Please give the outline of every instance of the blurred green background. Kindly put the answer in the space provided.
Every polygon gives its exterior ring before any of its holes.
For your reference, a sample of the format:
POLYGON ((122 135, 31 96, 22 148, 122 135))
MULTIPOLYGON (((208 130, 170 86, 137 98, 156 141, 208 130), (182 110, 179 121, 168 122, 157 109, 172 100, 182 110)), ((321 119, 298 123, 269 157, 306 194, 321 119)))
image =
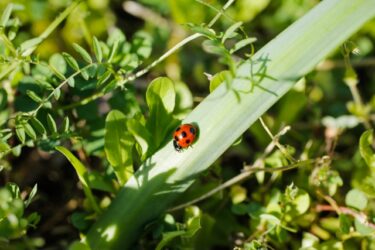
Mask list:
MULTIPOLYGON (((345 72, 345 62, 340 48, 333 52, 330 58, 318 65, 315 71, 310 74, 268 111, 263 119, 275 134, 283 125, 290 125, 292 129, 280 142, 292 146, 291 153, 311 158, 327 155, 332 156, 332 162, 324 174, 310 169, 271 175, 262 173, 234 188, 222 192, 199 204, 203 214, 201 231, 194 240, 193 249, 231 249, 236 245, 240 246, 256 229, 250 212, 271 204, 269 200, 292 183, 309 193, 312 205, 324 202, 314 191, 317 187, 328 190, 338 204, 345 204, 345 194, 354 187, 364 193, 369 200, 366 212, 375 224, 375 180, 361 159, 358 149, 359 137, 368 128, 373 128, 375 117, 375 54, 374 50, 375 30, 375 20, 371 20, 351 38, 351 44, 355 44, 360 52, 350 58, 359 80, 358 89, 366 108, 367 127, 363 123, 363 111, 354 108, 352 93, 344 82, 345 72), (243 208, 233 201, 239 193, 244 195, 248 213, 241 212, 243 208)), ((41 59, 48 59, 52 54, 64 51, 77 55, 72 46, 73 42, 89 48, 93 35, 104 41, 118 28, 130 40, 137 31, 143 30, 152 37, 152 54, 142 65, 147 65, 191 33, 186 23, 208 23, 226 1, 206 0, 211 7, 194 0, 148 0, 132 1, 88 0, 82 2, 64 22, 35 50, 41 59)), ((85 213, 82 203, 82 191, 74 171, 61 156, 30 148, 24 151, 19 159, 11 156, 8 160, 12 168, 2 172, 0 183, 15 182, 24 190, 29 190, 37 182, 39 187, 36 201, 30 205, 29 210, 40 212, 41 220, 36 229, 30 230, 29 235, 41 241, 42 249, 66 249, 72 241, 79 239, 79 232, 88 227, 78 214, 85 213)), ((315 0, 237 0, 213 28, 217 31, 223 31, 236 21, 244 21, 244 30, 248 36, 257 38, 255 49, 259 49, 319 2, 315 0)), ((135 99, 144 105, 144 94, 148 83, 157 76, 166 75, 175 81, 185 82, 193 96, 193 104, 197 105, 209 92, 209 81, 205 73, 212 75, 227 68, 213 55, 202 50, 201 41, 197 40, 185 46, 149 72, 146 76, 137 79, 133 92, 135 99)), ((241 142, 228 150, 187 192, 176 204, 193 199, 239 173, 245 163, 250 164, 260 156, 270 140, 258 121, 244 134, 241 142)), ((311 233, 324 242, 343 242, 343 248, 333 248, 333 244, 321 249, 357 249, 366 244, 362 249, 375 249, 375 240, 352 237, 345 240, 335 233, 338 229, 336 216, 329 213, 321 215, 310 211, 311 218, 301 218, 298 232, 269 239, 274 249, 298 249, 307 233, 311 233)), ((72 3, 68 0, 35 0, 19 1, 1 0, 0 5, 1 13, 9 3, 17 4, 13 15, 19 22, 19 33, 13 42, 17 45, 42 33, 61 11, 72 3)), ((100 116, 94 125, 89 122, 88 131, 81 131, 81 136, 85 136, 81 150, 90 166, 101 166, 103 159, 103 138, 104 114, 99 112, 100 116)), ((140 241, 140 249, 152 249, 160 238, 155 240, 148 230, 140 241)), ((265 164, 273 167, 283 165, 286 159, 276 152, 268 157, 265 164)), ((84 120, 91 108, 97 112, 102 106, 94 104, 78 112, 84 120)), ((238 56, 250 53, 250 49, 242 49, 238 56)), ((182 215, 177 212, 174 217, 181 220, 182 215)), ((21 244, 19 249, 29 249, 21 244)))

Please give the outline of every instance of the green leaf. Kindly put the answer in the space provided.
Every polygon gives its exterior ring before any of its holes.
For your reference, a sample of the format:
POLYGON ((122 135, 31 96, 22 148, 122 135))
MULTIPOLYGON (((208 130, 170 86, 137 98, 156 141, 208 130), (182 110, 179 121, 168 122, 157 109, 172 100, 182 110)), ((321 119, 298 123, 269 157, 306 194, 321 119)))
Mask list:
POLYGON ((267 249, 268 245, 265 244, 267 243, 263 243, 257 240, 253 240, 250 242, 244 243, 244 250, 260 250, 267 249))
POLYGON ((185 209, 184 219, 186 226, 187 230, 185 235, 183 235, 183 238, 190 238, 194 236, 199 230, 201 227, 201 220, 202 214, 198 207, 196 206, 190 206, 185 209))
POLYGON ((118 80, 114 79, 111 81, 103 87, 102 92, 107 93, 113 90, 118 86, 117 83, 118 85, 118 80))
POLYGON ((354 226, 356 231, 363 235, 369 235, 374 236, 375 233, 375 229, 367 225, 367 222, 361 221, 357 218, 355 218, 354 221, 354 226))
MULTIPOLYGON (((0 110, 6 109, 4 108, 7 106, 8 102, 8 95, 5 89, 3 88, 1 88, 0 91, 0 110)), ((1 125, 2 125, 1 121, 0 124, 1 125)))
POLYGON ((33 140, 26 140, 25 145, 26 146, 31 148, 35 147, 35 144, 33 140))
POLYGON ((160 250, 164 249, 165 246, 171 241, 175 238, 179 236, 181 236, 185 234, 185 231, 181 231, 183 230, 179 231, 175 231, 164 233, 163 234, 162 239, 158 244, 156 247, 156 250, 160 250))
POLYGON ((25 207, 28 207, 30 203, 31 203, 37 192, 37 184, 35 184, 30 193, 26 201, 25 202, 25 207))
POLYGON ((34 140, 36 140, 37 137, 35 132, 31 125, 29 123, 25 123, 27 124, 24 124, 24 128, 27 135, 34 140))
POLYGON ((81 74, 83 78, 87 81, 90 77, 87 70, 81 70, 81 74))
POLYGON ((21 197, 20 193, 20 189, 16 183, 8 182, 6 185, 7 190, 9 190, 9 192, 10 192, 13 199, 20 199, 21 197))
POLYGON ((6 152, 11 149, 10 148, 10 147, 7 143, 0 140, 0 157, 0 159, 2 155, 1 154, 6 152))
POLYGON ((142 150, 141 159, 144 160, 147 155, 149 151, 149 147, 152 147, 153 139, 151 134, 150 133, 141 122, 137 119, 134 118, 127 121, 127 127, 129 131, 134 137, 137 143, 138 143, 142 150))
MULTIPOLYGON (((320 244, 319 244, 317 249, 320 250, 343 250, 345 249, 342 241, 338 241, 333 239, 329 240, 327 240, 320 244)), ((324 233, 328 234, 328 236, 330 235, 326 232, 324 233)))
POLYGON ((78 63, 70 54, 63 52, 62 54, 65 60, 69 65, 71 67, 75 70, 77 71, 79 70, 79 66, 78 63))
POLYGON ((68 85, 71 87, 75 87, 75 82, 74 77, 72 77, 70 76, 67 80, 68 85))
POLYGON ((90 55, 84 48, 79 45, 75 43, 73 43, 73 47, 81 56, 87 63, 92 63, 92 59, 90 55))
POLYGON ((158 147, 166 137, 167 133, 171 130, 171 125, 175 126, 174 125, 172 113, 174 109, 175 105, 175 100, 176 96, 173 83, 169 78, 165 77, 159 77, 152 81, 149 85, 146 92, 146 101, 150 111, 149 120, 148 118, 146 126, 151 133, 153 137, 154 141, 153 142, 154 148, 158 147))
POLYGON ((36 225, 40 222, 41 216, 36 212, 31 213, 27 218, 27 221, 29 226, 36 227, 36 225))
POLYGON ((40 37, 36 37, 25 41, 20 45, 20 49, 23 55, 29 54, 29 52, 27 51, 33 50, 44 40, 40 37))
POLYGON ((351 189, 347 194, 345 198, 345 201, 346 205, 357 209, 359 210, 363 210, 366 208, 368 200, 367 199, 366 195, 361 191, 356 189, 351 189))
POLYGON ((43 107, 47 109, 51 109, 52 107, 52 103, 49 101, 44 101, 43 103, 43 107))
POLYGON ((62 131, 64 132, 68 132, 69 130, 69 125, 70 127, 69 121, 69 117, 65 117, 62 124, 62 131))
POLYGON ((302 214, 306 212, 310 206, 310 198, 309 194, 305 191, 301 189, 299 189, 297 195, 297 196, 294 201, 295 207, 296 205, 296 211, 299 213, 297 214, 302 214))
POLYGON ((111 48, 110 55, 109 53, 108 59, 108 63, 111 63, 118 49, 119 44, 119 40, 115 40, 117 41, 114 41, 113 46, 111 48))
POLYGON ((139 31, 141 32, 137 32, 133 37, 132 42, 132 52, 133 52, 142 60, 143 60, 149 57, 151 53, 152 47, 152 38, 149 33, 143 31, 139 31))
POLYGON ((123 185, 133 173, 132 156, 132 151, 134 140, 130 133, 126 129, 127 124, 126 118, 124 114, 117 110, 112 110, 107 116, 106 120, 105 129, 105 151, 107 159, 113 167, 117 177, 121 185, 123 185))
POLYGON ((226 70, 218 73, 213 76, 210 82, 210 87, 209 85, 210 92, 212 92, 221 84, 225 82, 226 83, 227 83, 231 82, 233 77, 232 76, 231 72, 227 70, 226 70))
POLYGON ((174 83, 174 85, 176 93, 176 98, 174 112, 174 116, 179 119, 181 119, 185 118, 187 114, 191 112, 191 108, 193 107, 193 96, 189 88, 184 82, 179 81, 174 83))
POLYGON ((355 218, 354 223, 354 224, 356 231, 363 235, 374 236, 375 232, 375 229, 366 224, 368 223, 367 222, 361 221, 357 218, 355 218))
POLYGON ((43 79, 35 79, 35 80, 41 88, 52 91, 53 89, 54 91, 54 87, 47 81, 43 79))
POLYGON ((216 34, 214 30, 206 26, 193 24, 194 23, 190 23, 186 25, 194 32, 201 34, 210 39, 216 39, 216 34))
MULTIPOLYGON (((11 41, 15 39, 17 35, 19 28, 19 26, 18 25, 14 25, 15 22, 19 23, 18 19, 14 19, 14 21, 12 20, 14 22, 12 26, 9 28, 8 35, 9 40, 11 40, 11 41)), ((27 67, 29 66, 29 64, 25 64, 22 66, 27 67)), ((27 70, 24 71, 27 72, 27 70)))
POLYGON ((246 38, 244 39, 239 41, 235 43, 235 44, 230 50, 230 52, 231 54, 241 49, 246 46, 255 42, 256 40, 257 42, 257 38, 246 38))
POLYGON ((296 186, 295 188, 293 184, 289 186, 288 186, 285 192, 286 205, 287 205, 285 209, 286 213, 291 217, 291 220, 297 216, 304 214, 308 209, 310 206, 310 197, 308 193, 304 190, 297 187, 296 186))
POLYGON ((96 37, 94 35, 93 40, 93 47, 94 53, 98 62, 101 62, 103 58, 103 53, 101 48, 100 43, 96 37))
POLYGON ((173 111, 174 110, 175 100, 175 92, 174 88, 173 83, 169 78, 165 77, 159 77, 152 81, 149 85, 146 94, 146 98, 147 104, 151 112, 154 110, 163 109, 169 113, 173 111))
POLYGON ((107 71, 99 77, 97 82, 97 86, 101 86, 103 83, 107 82, 110 77, 111 77, 112 73, 109 71, 107 71))
POLYGON ((126 40, 126 38, 123 32, 118 28, 114 27, 111 31, 109 35, 107 40, 107 44, 110 46, 112 46, 116 43, 124 43, 126 40))
POLYGON ((24 127, 21 125, 17 125, 16 128, 16 134, 21 143, 23 143, 24 145, 26 138, 26 136, 24 127))
MULTIPOLYGON (((313 234, 312 233, 304 232, 303 235, 302 244, 300 249, 303 250, 309 250, 311 247, 311 250, 313 250, 315 249, 319 242, 319 238, 313 234)), ((257 250, 259 248, 257 248, 253 250, 257 250)))
POLYGON ((61 80, 66 80, 66 78, 62 72, 61 72, 52 65, 50 65, 50 67, 54 74, 61 80))
POLYGON ((18 145, 14 147, 13 146, 12 151, 13 155, 17 157, 20 156, 20 155, 22 151, 22 145, 18 145))
POLYGON ((96 76, 97 67, 96 64, 91 64, 93 65, 86 66, 86 67, 81 69, 83 74, 84 71, 90 79, 91 78, 92 78, 96 76))
POLYGON ((31 99, 37 103, 41 103, 43 102, 42 98, 39 97, 35 92, 31 90, 27 90, 26 93, 31 99))
POLYGON ((71 217, 71 222, 75 228, 76 228, 80 231, 86 231, 89 226, 90 226, 89 215, 87 212, 74 212, 71 217))
POLYGON ((13 9, 13 4, 11 3, 9 3, 3 12, 0 20, 0 27, 5 27, 10 17, 11 13, 13 9))
POLYGON ((89 184, 89 186, 93 189, 99 190, 111 193, 115 193, 116 191, 112 184, 112 183, 111 179, 106 179, 105 176, 97 171, 91 171, 91 172, 86 174, 86 178, 89 184))
POLYGON ((342 233, 347 234, 350 232, 350 229, 352 225, 352 223, 350 219, 347 215, 343 214, 339 214, 340 229, 342 233))
POLYGON ((53 95, 56 101, 57 100, 60 98, 61 94, 61 90, 58 88, 57 88, 53 90, 53 95))
POLYGON ((202 44, 203 48, 206 52, 222 56, 224 56, 229 53, 226 49, 219 41, 215 40, 205 40, 202 44))
POLYGON ((48 127, 52 134, 53 133, 57 133, 57 127, 55 122, 51 114, 47 114, 47 123, 48 127))
POLYGON ((59 74, 64 75, 66 73, 67 69, 66 61, 65 61, 63 56, 61 54, 57 53, 54 53, 49 59, 49 65, 53 67, 55 70, 59 72, 59 74))
POLYGON ((90 202, 92 206, 93 209, 99 214, 101 210, 96 202, 91 190, 85 177, 87 173, 87 171, 85 167, 69 150, 62 146, 57 146, 56 149, 57 150, 61 153, 67 158, 74 168, 80 181, 82 184, 83 190, 86 196, 90 202))
POLYGON ((223 43, 228 39, 233 37, 235 35, 235 31, 242 26, 242 22, 236 22, 227 29, 224 34, 221 41, 223 43))
POLYGON ((233 204, 238 204, 244 201, 247 197, 247 190, 239 185, 233 185, 230 190, 230 194, 232 201, 233 204))
POLYGON ((362 134, 360 138, 360 143, 359 147, 360 153, 362 157, 365 161, 368 166, 374 171, 375 171, 375 153, 372 147, 373 143, 373 130, 368 130, 362 134))
POLYGON ((267 222, 271 225, 276 226, 276 225, 280 225, 281 223, 280 219, 275 216, 271 214, 262 214, 260 215, 260 219, 261 219, 267 222))
POLYGON ((78 241, 74 241, 69 247, 68 250, 91 250, 91 248, 84 243, 78 241))
POLYGON ((194 236, 200 229, 201 228, 200 219, 201 221, 200 215, 199 217, 195 217, 190 220, 187 226, 188 226, 188 230, 185 232, 187 233, 182 236, 184 238, 190 238, 194 236))

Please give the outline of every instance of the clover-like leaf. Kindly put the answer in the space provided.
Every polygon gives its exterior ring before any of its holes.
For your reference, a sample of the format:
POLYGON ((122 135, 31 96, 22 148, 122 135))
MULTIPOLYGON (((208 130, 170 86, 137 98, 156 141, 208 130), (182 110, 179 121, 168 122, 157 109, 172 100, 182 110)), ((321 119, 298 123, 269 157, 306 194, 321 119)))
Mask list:
POLYGON ((159 77, 151 82, 147 89, 146 94, 146 101, 150 111, 149 118, 146 125, 152 136, 153 136, 155 148, 159 146, 160 144, 165 138, 171 127, 175 125, 172 113, 174 109, 175 105, 175 101, 176 95, 173 82, 169 78, 163 77, 159 77))
POLYGON ((368 201, 368 200, 365 194, 361 191, 357 189, 351 189, 347 194, 345 198, 345 201, 346 205, 357 209, 360 210, 362 210, 366 208, 368 201))

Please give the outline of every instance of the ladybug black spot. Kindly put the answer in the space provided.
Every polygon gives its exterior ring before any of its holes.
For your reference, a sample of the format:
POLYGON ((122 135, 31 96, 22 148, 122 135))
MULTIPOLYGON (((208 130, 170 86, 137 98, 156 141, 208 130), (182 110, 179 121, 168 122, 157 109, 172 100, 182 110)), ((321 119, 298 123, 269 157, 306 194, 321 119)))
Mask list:
POLYGON ((185 131, 184 130, 181 134, 184 139, 187 135, 185 131))
POLYGON ((182 127, 178 127, 175 131, 178 132, 181 128, 182 127))
POLYGON ((184 142, 186 142, 186 144, 190 144, 190 140, 188 139, 184 142))
POLYGON ((178 141, 178 137, 176 135, 174 138, 175 141, 178 141))
POLYGON ((195 130, 192 126, 190 129, 190 132, 193 134, 195 134, 195 130))

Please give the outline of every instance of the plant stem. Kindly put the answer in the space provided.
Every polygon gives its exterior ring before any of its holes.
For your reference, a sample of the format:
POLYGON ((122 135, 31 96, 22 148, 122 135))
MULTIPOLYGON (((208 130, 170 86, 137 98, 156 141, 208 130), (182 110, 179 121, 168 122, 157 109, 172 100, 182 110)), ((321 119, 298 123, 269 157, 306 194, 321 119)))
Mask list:
POLYGON ((312 159, 308 160, 300 161, 290 165, 274 168, 252 167, 248 167, 246 171, 230 179, 224 183, 208 192, 201 196, 193 200, 183 204, 177 206, 167 211, 173 211, 181 209, 194 204, 210 197, 220 191, 226 188, 243 181, 249 178, 253 173, 262 171, 271 173, 279 171, 284 171, 294 169, 307 164, 311 164, 316 162, 319 160, 317 159, 312 159))
POLYGON ((363 102, 361 97, 357 86, 359 82, 358 77, 350 62, 350 54, 352 51, 347 48, 346 44, 344 44, 343 49, 344 62, 346 70, 345 74, 344 81, 349 88, 353 97, 353 100, 356 106, 363 110, 363 115, 360 115, 360 118, 362 118, 363 123, 367 130, 371 128, 371 126, 369 122, 368 112, 366 112, 366 107, 363 102))
POLYGON ((3 40, 3 41, 5 45, 12 53, 12 54, 16 56, 17 54, 17 52, 12 43, 8 38, 3 32, 0 32, 0 39, 3 40))
MULTIPOLYGON (((274 143, 285 157, 290 161, 292 162, 296 162, 296 160, 292 157, 284 146, 279 143, 279 137, 277 137, 273 136, 273 135, 263 120, 261 116, 259 119, 259 120, 261 123, 261 124, 274 143)), ((290 128, 291 127, 288 127, 288 131, 290 128)))
POLYGON ((324 205, 318 204, 316 207, 317 212, 331 211, 340 214, 340 213, 350 215, 353 217, 358 219, 359 221, 363 222, 368 226, 374 229, 375 229, 375 224, 368 221, 367 215, 362 212, 359 212, 349 208, 341 206, 337 207, 334 207, 330 205, 324 205))

